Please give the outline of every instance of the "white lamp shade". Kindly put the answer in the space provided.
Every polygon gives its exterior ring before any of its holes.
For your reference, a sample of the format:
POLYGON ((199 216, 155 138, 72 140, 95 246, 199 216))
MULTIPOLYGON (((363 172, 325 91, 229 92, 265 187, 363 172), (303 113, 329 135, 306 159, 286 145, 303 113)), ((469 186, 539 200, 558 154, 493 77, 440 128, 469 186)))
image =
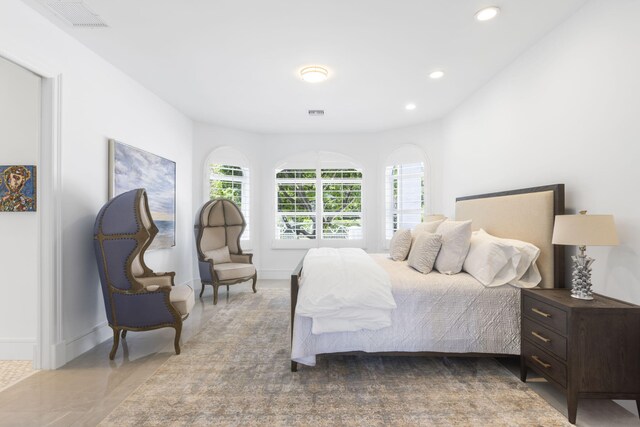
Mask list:
POLYGON ((613 216, 611 215, 556 215, 552 241, 553 244, 582 246, 614 246, 619 244, 613 216))

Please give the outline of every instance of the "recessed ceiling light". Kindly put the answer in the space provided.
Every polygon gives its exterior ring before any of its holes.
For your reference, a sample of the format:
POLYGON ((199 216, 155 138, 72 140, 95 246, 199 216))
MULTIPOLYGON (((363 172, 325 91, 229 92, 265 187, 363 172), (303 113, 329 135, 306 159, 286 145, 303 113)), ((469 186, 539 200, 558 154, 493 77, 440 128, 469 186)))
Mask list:
POLYGON ((481 21, 486 21, 490 20, 494 18, 499 14, 500 10, 500 8, 496 6, 491 6, 482 9, 477 12, 476 12, 475 16, 476 20, 481 21))
POLYGON ((301 69, 300 72, 301 77, 304 81, 312 83, 316 83, 325 81, 328 77, 328 70, 321 66, 309 66, 301 69))
POLYGON ((405 109, 411 111, 411 110, 415 110, 416 109, 416 105, 414 103, 410 103, 405 106, 405 109))
POLYGON ((429 76, 432 79, 439 79, 443 77, 444 76, 444 72, 440 70, 437 70, 430 73, 429 76))

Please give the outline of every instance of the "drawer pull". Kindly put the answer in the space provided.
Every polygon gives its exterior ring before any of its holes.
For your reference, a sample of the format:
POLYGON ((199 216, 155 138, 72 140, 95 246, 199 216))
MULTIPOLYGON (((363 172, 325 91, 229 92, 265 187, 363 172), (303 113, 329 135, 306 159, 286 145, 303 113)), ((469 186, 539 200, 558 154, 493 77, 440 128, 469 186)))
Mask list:
POLYGON ((546 313, 536 308, 533 308, 530 310, 537 314, 546 318, 550 318, 552 314, 546 313))
POLYGON ((551 342, 551 339, 545 337, 534 331, 532 331, 531 334, 535 337, 544 342, 547 343, 551 342))
POLYGON ((551 368, 552 365, 544 362, 537 356, 533 355, 532 357, 531 355, 532 360, 533 360, 540 365, 547 369, 551 368))

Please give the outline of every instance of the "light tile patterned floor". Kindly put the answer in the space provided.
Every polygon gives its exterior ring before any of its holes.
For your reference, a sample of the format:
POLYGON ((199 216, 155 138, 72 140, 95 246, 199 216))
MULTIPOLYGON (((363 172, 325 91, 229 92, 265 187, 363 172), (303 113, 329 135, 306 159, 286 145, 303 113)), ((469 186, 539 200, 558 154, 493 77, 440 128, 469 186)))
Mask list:
POLYGON ((26 378, 36 372, 37 372, 33 367, 33 361, 6 361, 0 360, 0 391, 1 391, 9 387, 26 378))

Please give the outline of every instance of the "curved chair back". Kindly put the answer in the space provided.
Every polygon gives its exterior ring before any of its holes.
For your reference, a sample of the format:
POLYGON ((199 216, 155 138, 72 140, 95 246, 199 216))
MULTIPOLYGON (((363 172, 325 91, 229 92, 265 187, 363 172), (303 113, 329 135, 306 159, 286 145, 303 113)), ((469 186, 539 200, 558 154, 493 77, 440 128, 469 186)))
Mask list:
MULTIPOLYGON (((135 189, 116 196, 104 205, 98 214, 94 226, 94 245, 107 317, 110 325, 125 325, 135 323, 142 327, 147 326, 158 319, 150 319, 141 323, 133 308, 127 310, 129 298, 122 293, 129 291, 135 292, 144 290, 144 284, 138 279, 146 274, 153 274, 144 261, 144 252, 150 245, 158 230, 151 218, 145 189, 135 189)), ((161 321, 173 322, 175 316, 165 315, 161 321)))
POLYGON ((246 226, 246 222, 242 213, 236 204, 229 199, 217 198, 206 203, 202 208, 196 225, 197 233, 196 240, 199 259, 204 261, 205 257, 204 252, 213 250, 228 246, 230 254, 242 254, 242 250, 240 244, 240 238, 246 226))

